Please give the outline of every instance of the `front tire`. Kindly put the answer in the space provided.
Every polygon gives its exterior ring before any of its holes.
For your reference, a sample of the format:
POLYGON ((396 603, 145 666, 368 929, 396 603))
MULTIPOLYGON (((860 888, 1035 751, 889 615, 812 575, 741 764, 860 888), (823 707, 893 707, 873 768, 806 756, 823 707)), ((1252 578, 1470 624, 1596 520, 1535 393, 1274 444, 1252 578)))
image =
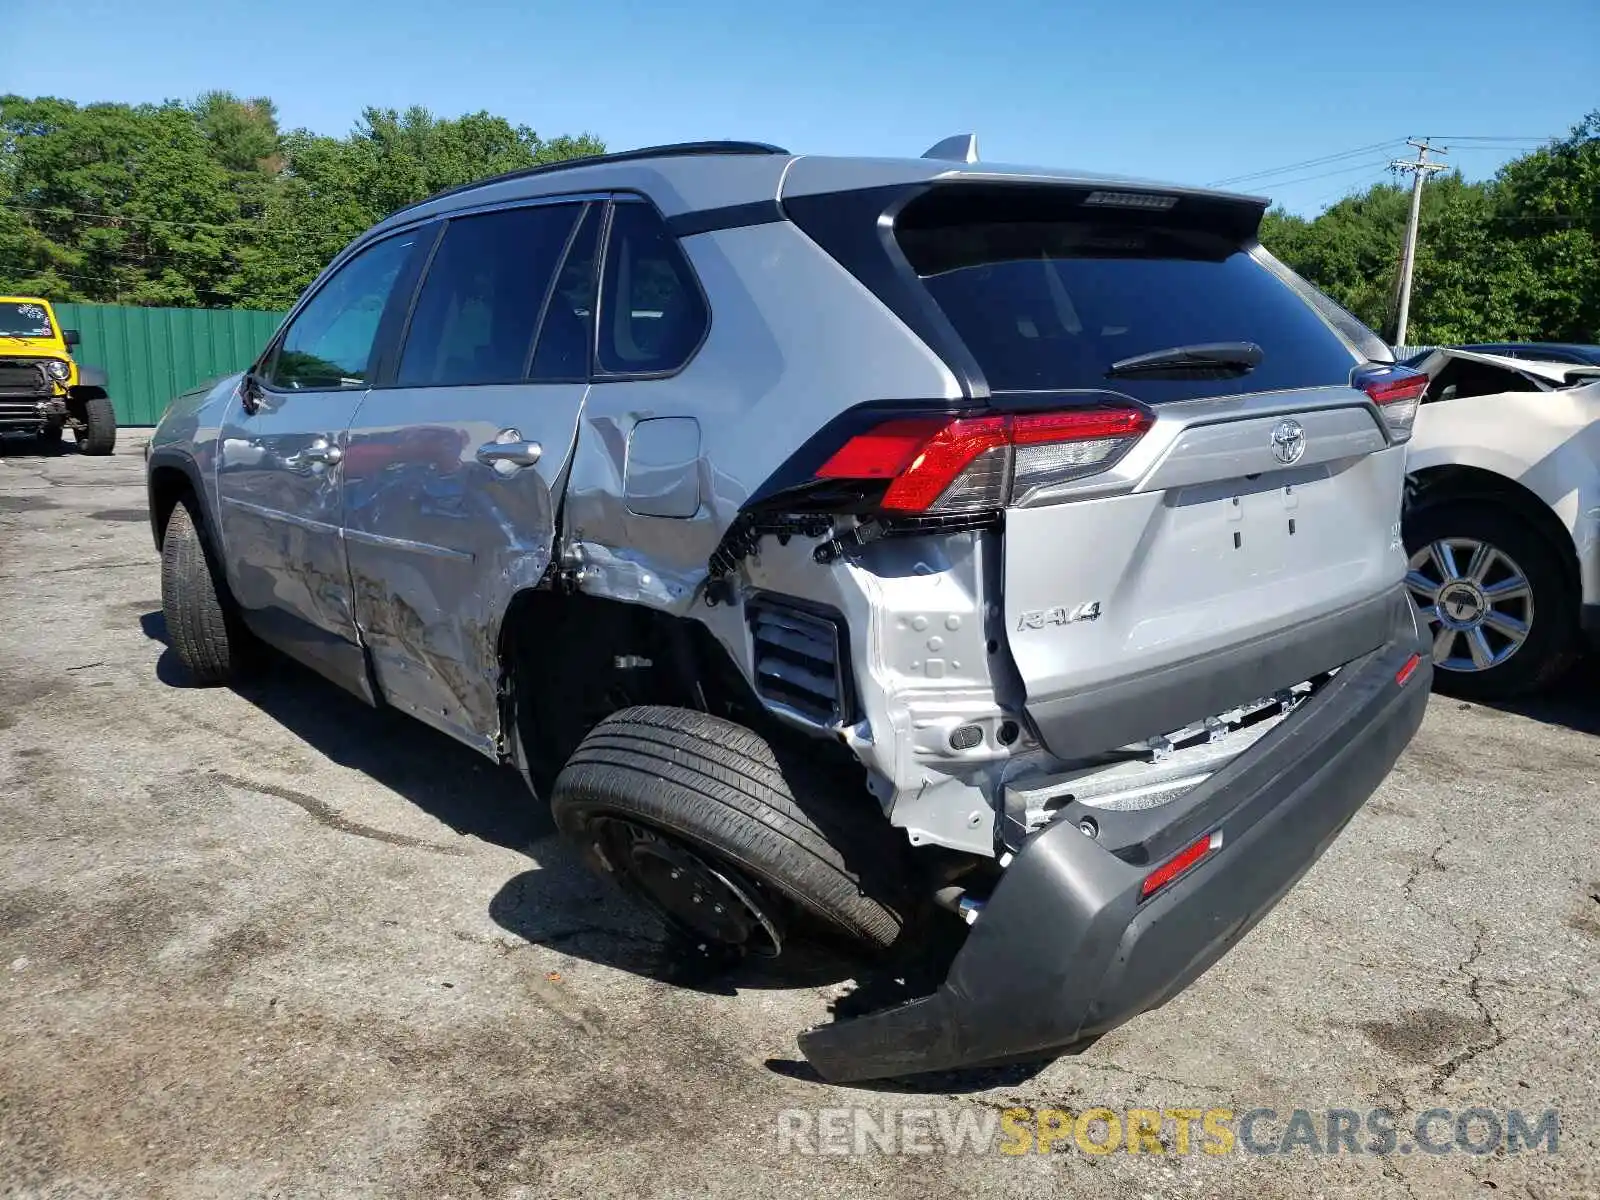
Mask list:
POLYGON ((909 912, 904 840, 888 825, 871 795, 798 762, 783 762, 762 735, 726 720, 692 710, 634 706, 609 716, 587 735, 556 780, 550 804, 557 825, 583 847, 591 864, 652 910, 686 950, 710 957, 777 956, 796 916, 870 951, 883 951, 898 941, 909 912))
POLYGON ((189 674, 202 686, 224 683, 236 674, 243 636, 227 617, 225 585, 205 543, 203 532, 191 511, 189 499, 183 499, 174 506, 163 537, 161 559, 162 606, 170 644, 189 674))
POLYGON ((1551 686, 1575 662, 1578 652, 1578 595, 1555 548, 1530 522, 1503 508, 1480 501, 1445 500, 1408 515, 1403 535, 1410 562, 1406 583, 1432 638, 1436 688, 1444 693, 1474 700, 1504 700, 1551 686))
POLYGON ((101 456, 113 454, 117 436, 117 420, 112 402, 108 397, 100 396, 86 399, 82 402, 81 425, 76 434, 79 452, 86 455, 101 456))
POLYGON ((41 450, 47 454, 53 454, 59 452, 63 439, 64 422, 58 418, 47 421, 38 432, 37 439, 41 450))

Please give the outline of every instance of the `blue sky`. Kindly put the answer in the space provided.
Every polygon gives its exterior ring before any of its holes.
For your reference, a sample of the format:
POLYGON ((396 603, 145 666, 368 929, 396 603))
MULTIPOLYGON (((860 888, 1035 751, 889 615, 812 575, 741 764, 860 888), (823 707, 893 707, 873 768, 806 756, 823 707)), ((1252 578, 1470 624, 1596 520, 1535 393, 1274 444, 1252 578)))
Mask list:
POLYGON ((275 99, 283 126, 345 134, 366 104, 398 108, 419 102, 441 116, 486 109, 547 134, 590 131, 615 148, 719 136, 771 141, 797 151, 915 155, 949 133, 977 131, 983 159, 1087 168, 1202 184, 1298 165, 1237 183, 1307 213, 1384 177, 1383 165, 1410 135, 1444 137, 1468 177, 1479 178, 1538 139, 1563 133, 1600 100, 1600 5, 1593 0, 1534 0, 1524 3, 1237 2, 1207 5, 1171 0, 1089 4, 1012 0, 830 2, 495 0, 76 0, 65 13, 71 53, 11 55, 0 73, 0 89, 88 101, 186 99, 212 87, 275 99))

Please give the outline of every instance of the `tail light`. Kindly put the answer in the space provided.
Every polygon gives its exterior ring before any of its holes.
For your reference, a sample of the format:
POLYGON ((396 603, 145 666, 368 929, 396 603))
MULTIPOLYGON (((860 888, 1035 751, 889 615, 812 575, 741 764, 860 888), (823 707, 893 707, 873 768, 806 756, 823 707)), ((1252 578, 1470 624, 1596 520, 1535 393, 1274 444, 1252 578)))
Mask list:
POLYGON ((1409 439, 1422 398, 1430 382, 1429 375, 1401 366, 1377 365, 1358 369, 1352 384, 1363 391, 1377 404, 1394 439, 1399 443, 1409 439))
POLYGON ((1150 426, 1148 415, 1130 407, 1101 407, 1056 411, 971 416, 949 415, 892 418, 851 437, 815 471, 818 480, 888 483, 875 507, 894 514, 958 515, 999 509, 1023 501, 1039 488, 1095 474, 1115 464, 1150 426))

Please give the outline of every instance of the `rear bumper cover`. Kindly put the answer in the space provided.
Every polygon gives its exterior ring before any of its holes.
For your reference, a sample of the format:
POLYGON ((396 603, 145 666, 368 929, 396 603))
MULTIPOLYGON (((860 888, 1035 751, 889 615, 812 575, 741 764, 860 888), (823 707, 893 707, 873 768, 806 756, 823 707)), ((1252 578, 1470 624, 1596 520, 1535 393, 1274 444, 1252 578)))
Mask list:
POLYGON ((1045 744, 1059 759, 1070 760, 1094 754, 1109 746, 1126 745, 1159 730, 1179 729, 1189 723, 1272 694, 1327 669, 1328 664, 1350 662, 1385 642, 1392 628, 1394 597, 1381 595, 1349 607, 1254 639, 1227 651, 1202 656, 1084 690, 1042 700, 1028 699, 1027 711, 1045 744))
POLYGON ((1426 652, 1403 686, 1395 678, 1412 654, 1423 650, 1409 604, 1400 597, 1387 643, 1348 664, 1297 715, 1195 791, 1122 830, 1103 820, 1098 840, 1080 833, 1074 806, 1030 839, 1006 871, 937 992, 900 1007, 815 1028, 800 1036, 800 1049, 825 1078, 843 1082, 1044 1057, 1164 1003, 1214 963, 1283 896, 1323 852, 1388 772, 1419 726, 1427 704, 1433 668, 1426 652), (1139 885, 1153 868, 1213 830, 1222 832, 1222 848, 1142 904, 1139 885))

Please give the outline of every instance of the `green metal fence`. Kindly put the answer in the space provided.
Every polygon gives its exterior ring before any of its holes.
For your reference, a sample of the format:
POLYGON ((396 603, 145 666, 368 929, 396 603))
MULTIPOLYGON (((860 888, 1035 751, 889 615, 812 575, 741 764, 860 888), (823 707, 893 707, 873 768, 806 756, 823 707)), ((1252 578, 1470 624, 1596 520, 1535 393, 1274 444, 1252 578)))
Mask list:
POLYGON ((53 305, 62 328, 77 329, 83 341, 73 354, 80 363, 104 368, 120 425, 152 425, 158 422, 172 398, 201 382, 243 369, 254 359, 283 318, 283 313, 246 310, 215 310, 130 307, 65 303, 53 305))

